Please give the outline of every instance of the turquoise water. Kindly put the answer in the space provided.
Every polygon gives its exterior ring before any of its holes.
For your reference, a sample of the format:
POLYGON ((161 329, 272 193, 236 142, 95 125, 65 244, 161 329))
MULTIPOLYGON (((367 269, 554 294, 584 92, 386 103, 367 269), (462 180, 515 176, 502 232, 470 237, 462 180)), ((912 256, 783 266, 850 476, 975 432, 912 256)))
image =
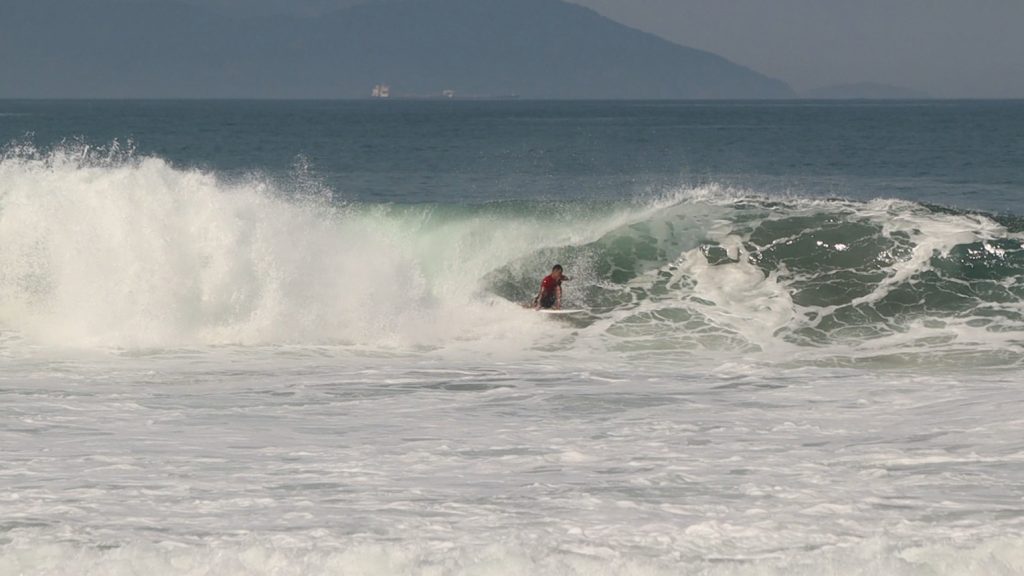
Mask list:
POLYGON ((1015 102, 775 103, 318 102, 0 102, 0 296, 0 574, 383 574, 1024 575, 1024 444, 1019 433, 1024 400, 1024 104, 1015 102), (586 313, 550 319, 521 308, 556 260, 575 278, 565 286, 565 303, 586 313))

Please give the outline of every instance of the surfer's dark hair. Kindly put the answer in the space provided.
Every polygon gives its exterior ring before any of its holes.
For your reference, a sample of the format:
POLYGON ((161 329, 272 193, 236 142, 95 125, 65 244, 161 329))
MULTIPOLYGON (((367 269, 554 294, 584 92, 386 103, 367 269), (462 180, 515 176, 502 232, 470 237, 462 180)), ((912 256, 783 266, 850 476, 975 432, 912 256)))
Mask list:
POLYGON ((556 271, 563 271, 563 267, 559 264, 555 264, 552 269, 552 272, 556 271))

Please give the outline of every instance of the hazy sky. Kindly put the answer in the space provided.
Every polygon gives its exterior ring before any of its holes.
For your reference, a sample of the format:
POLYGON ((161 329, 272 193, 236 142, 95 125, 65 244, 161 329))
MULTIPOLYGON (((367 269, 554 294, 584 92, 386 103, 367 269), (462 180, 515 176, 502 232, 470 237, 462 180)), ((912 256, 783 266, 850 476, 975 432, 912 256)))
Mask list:
MULTIPOLYGON (((940 97, 1024 97, 1024 0, 574 0, 619 21, 685 45, 712 51, 756 70, 789 82, 797 91, 839 83, 876 82, 907 86, 940 97)), ((198 4, 217 4, 237 13, 263 10, 316 12, 361 0, 190 0, 198 4)))
POLYGON ((837 83, 869 81, 902 85, 922 90, 934 96, 1024 97, 1024 0, 574 0, 612 18, 686 45, 711 51, 790 83, 797 91, 837 83))

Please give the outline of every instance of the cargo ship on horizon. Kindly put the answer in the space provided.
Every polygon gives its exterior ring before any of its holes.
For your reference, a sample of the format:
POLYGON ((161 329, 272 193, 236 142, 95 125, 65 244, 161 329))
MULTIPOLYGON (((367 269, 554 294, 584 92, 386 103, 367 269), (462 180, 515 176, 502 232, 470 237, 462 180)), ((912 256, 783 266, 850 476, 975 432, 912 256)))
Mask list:
POLYGON ((517 100, 521 97, 516 94, 494 95, 462 94, 452 89, 448 89, 444 90, 439 93, 429 94, 394 94, 389 84, 377 84, 372 88, 370 99, 389 100, 457 100, 461 101, 470 100, 517 100))

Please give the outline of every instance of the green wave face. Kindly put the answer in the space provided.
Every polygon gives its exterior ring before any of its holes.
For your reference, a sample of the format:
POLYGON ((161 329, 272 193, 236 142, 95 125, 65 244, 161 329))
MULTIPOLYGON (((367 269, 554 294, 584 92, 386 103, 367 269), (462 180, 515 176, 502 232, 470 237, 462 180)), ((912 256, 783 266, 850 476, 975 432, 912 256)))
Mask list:
POLYGON ((537 282, 528 275, 543 263, 558 260, 582 278, 566 292, 569 303, 595 312, 586 327, 598 327, 618 341, 617 348, 628 351, 724 350, 746 352, 781 350, 800 355, 810 349, 844 347, 838 356, 828 356, 828 362, 845 363, 862 355, 875 360, 900 355, 922 359, 941 352, 951 357, 983 350, 989 363, 1019 362, 1024 329, 1024 252, 1018 221, 897 201, 792 200, 783 202, 757 198, 690 198, 655 213, 650 218, 621 227, 588 244, 547 249, 498 270, 488 278, 491 290, 510 300, 524 300, 537 282))

